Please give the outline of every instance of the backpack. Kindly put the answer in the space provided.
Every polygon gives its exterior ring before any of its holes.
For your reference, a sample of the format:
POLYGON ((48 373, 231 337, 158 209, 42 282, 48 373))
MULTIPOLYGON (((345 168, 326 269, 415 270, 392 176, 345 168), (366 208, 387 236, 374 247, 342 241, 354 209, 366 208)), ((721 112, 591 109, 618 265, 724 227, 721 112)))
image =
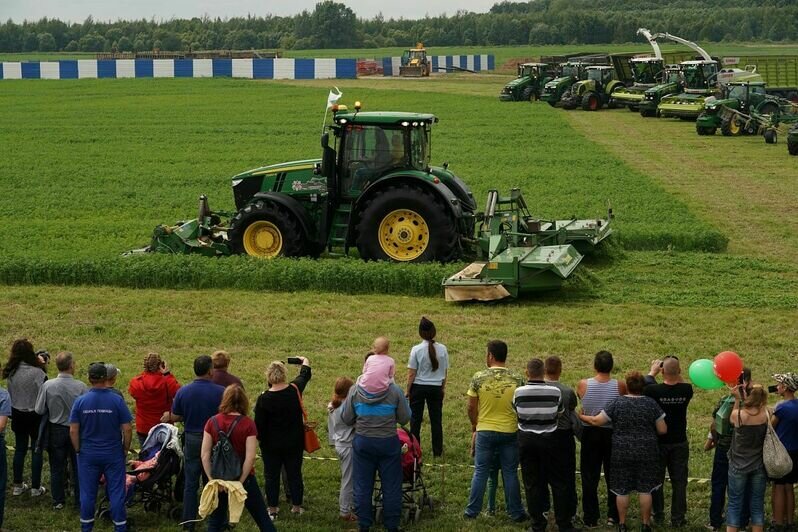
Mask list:
POLYGON ((211 418, 218 435, 218 438, 212 449, 211 458, 211 475, 213 479, 218 479, 230 481, 240 480, 242 470, 242 466, 240 458, 236 453, 230 440, 230 436, 233 432, 238 422, 242 416, 237 416, 231 425, 227 432, 221 431, 216 416, 211 418))

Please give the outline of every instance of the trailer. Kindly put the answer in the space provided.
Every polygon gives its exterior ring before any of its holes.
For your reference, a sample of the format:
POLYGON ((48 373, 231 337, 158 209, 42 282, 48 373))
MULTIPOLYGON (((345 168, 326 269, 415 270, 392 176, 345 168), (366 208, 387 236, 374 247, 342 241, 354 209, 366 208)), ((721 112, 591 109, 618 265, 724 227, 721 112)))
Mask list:
POLYGON ((730 56, 721 58, 721 64, 723 68, 733 68, 746 69, 747 66, 752 65, 756 67, 756 73, 760 75, 767 86, 767 94, 798 102, 798 55, 760 55, 730 56))

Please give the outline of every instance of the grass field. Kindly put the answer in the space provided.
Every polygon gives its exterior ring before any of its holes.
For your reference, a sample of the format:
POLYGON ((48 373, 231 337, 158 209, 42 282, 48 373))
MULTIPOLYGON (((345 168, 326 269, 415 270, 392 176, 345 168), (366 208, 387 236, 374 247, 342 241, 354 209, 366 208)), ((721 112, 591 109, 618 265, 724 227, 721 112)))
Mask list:
MULTIPOLYGON (((199 193, 209 193, 212 207, 231 208, 229 177, 245 167, 316 155, 327 82, 261 83, 243 80, 106 80, 73 82, 5 81, 0 96, 0 221, 4 228, 0 250, 0 336, 6 345, 20 335, 53 352, 68 348, 77 354, 83 377, 89 361, 110 360, 122 367, 121 389, 138 370, 146 351, 157 350, 168 360, 181 383, 189 380, 192 357, 222 347, 233 353, 233 372, 242 376, 252 396, 263 388, 263 371, 270 360, 301 354, 311 358, 315 374, 305 397, 312 418, 322 422, 334 377, 357 374, 370 340, 383 333, 392 339, 400 384, 405 378, 404 365, 421 313, 432 317, 454 360, 444 412, 447 466, 444 492, 438 468, 430 468, 427 477, 433 497, 446 503, 413 530, 519 530, 504 516, 467 523, 461 519, 470 477, 465 392, 470 375, 483 366, 485 341, 497 337, 509 341, 511 366, 520 370, 529 357, 559 354, 565 361, 563 381, 572 384, 591 373, 592 353, 605 347, 616 354, 618 375, 632 368, 645 370, 652 358, 676 352, 684 363, 728 349, 739 351, 760 381, 772 372, 795 369, 798 283, 795 225, 796 166, 782 145, 766 146, 758 139, 697 138, 691 123, 644 119, 625 111, 570 113, 543 105, 501 104, 495 98, 506 76, 461 76, 422 80, 358 80, 339 83, 348 99, 362 99, 366 109, 427 110, 440 116, 433 138, 433 161, 445 161, 472 186, 481 204, 488 189, 521 186, 537 214, 600 215, 606 199, 613 199, 619 238, 606 254, 593 259, 561 293, 497 305, 446 305, 436 283, 456 266, 397 267, 346 260, 256 262, 244 259, 218 260, 146 257, 133 261, 117 257, 124 250, 146 244, 153 225, 191 216, 199 193)), ((282 518, 279 530, 336 530, 337 463, 307 460, 305 470, 308 513, 298 519, 282 518)), ((51 512, 49 500, 7 500, 6 527, 11 530, 74 530, 77 515, 51 512)), ((691 477, 708 478, 712 456, 700 450, 717 392, 697 392, 690 414, 691 477)), ((690 483, 690 529, 699 529, 707 519, 708 484, 690 483)), ((141 530, 170 530, 173 526, 137 508, 130 512, 141 530)), ((252 530, 247 516, 238 529, 252 530)))

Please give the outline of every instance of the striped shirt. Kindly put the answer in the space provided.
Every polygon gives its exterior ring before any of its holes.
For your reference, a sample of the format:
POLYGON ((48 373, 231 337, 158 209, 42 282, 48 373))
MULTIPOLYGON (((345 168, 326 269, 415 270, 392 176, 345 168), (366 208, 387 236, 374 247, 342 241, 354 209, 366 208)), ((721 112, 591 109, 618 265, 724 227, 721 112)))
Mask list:
MULTIPOLYGON (((606 382, 600 382, 592 377, 587 380, 586 392, 581 400, 584 413, 589 416, 597 415, 609 405, 613 400, 619 396, 618 385, 617 379, 611 379, 606 382)), ((612 429, 611 421, 601 426, 601 428, 612 429)), ((583 422, 583 425, 587 426, 587 424, 583 422)))
POLYGON ((514 394, 513 405, 518 417, 518 429, 524 432, 529 432, 537 434, 549 433, 556 430, 558 416, 562 409, 562 397, 560 389, 541 381, 528 381, 527 384, 516 389, 514 394))

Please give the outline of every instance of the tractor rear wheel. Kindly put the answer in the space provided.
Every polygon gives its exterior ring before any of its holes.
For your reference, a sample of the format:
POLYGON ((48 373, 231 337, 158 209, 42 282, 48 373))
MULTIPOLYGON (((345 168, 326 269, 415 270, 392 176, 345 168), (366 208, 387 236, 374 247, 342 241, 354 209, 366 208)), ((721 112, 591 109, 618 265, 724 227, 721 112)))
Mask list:
POLYGON ((598 110, 601 106, 601 102, 599 97, 596 93, 592 92, 588 92, 583 95, 581 102, 581 106, 583 110, 590 111, 594 111, 598 110))
POLYGON ((305 254, 304 235, 294 215, 282 207, 263 200, 259 200, 244 207, 232 218, 228 234, 231 246, 235 253, 245 254, 256 257, 269 259, 281 256, 292 257, 305 254))
POLYGON ((742 128, 740 124, 736 117, 732 117, 727 119, 723 119, 721 123, 721 133, 725 136, 738 136, 742 134, 742 128))
POLYGON ((357 249, 364 260, 383 260, 399 262, 408 262, 449 261, 455 259, 459 249, 458 244, 459 238, 454 221, 448 212, 445 204, 428 191, 411 185, 397 185, 378 192, 366 203, 360 213, 360 221, 357 227, 357 249))
POLYGON ((798 156, 798 141, 788 141, 788 150, 789 154, 794 156, 798 156))

